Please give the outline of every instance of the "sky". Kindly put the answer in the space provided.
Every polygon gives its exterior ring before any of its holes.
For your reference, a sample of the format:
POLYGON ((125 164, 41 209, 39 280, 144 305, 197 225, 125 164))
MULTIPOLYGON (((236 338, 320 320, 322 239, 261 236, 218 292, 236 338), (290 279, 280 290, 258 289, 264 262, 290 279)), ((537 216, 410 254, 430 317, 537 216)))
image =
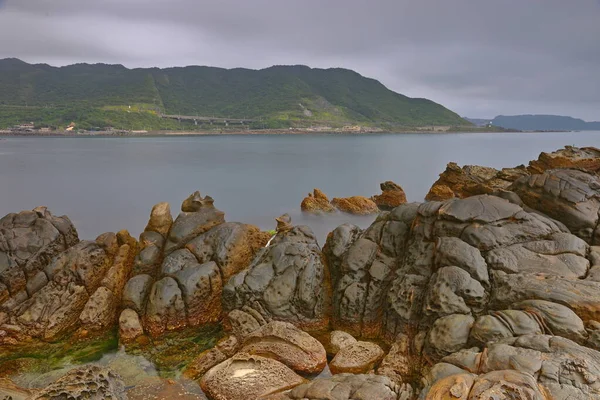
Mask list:
POLYGON ((489 118, 501 114, 551 114, 568 115, 588 120, 600 120, 600 0, 170 0, 0 0, 0 58, 16 57, 28 62, 61 66, 79 62, 121 64, 130 67, 205 65, 228 68, 241 67, 260 69, 273 65, 302 64, 321 68, 344 67, 379 80, 390 89, 409 96, 431 98, 463 116, 489 118))

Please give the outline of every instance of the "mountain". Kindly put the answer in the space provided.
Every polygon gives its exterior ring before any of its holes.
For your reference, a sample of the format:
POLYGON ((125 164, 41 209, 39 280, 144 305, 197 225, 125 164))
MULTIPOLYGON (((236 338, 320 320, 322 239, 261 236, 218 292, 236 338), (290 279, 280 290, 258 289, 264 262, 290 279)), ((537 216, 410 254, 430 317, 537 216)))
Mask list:
POLYGON ((561 131, 584 130, 600 130, 600 122, 587 122, 583 120, 566 116, 546 115, 527 115, 505 116, 500 115, 493 119, 493 125, 505 128, 529 131, 550 131, 554 130, 561 131))
POLYGON ((415 127, 435 125, 457 126, 471 125, 453 112, 430 100, 409 97, 393 92, 376 80, 364 77, 353 71, 339 68, 319 69, 302 66, 275 66, 261 70, 216 68, 195 66, 179 68, 143 68, 129 69, 119 65, 95 64, 77 64, 58 68, 43 64, 29 64, 17 59, 0 59, 0 128, 25 121, 58 126, 65 126, 73 121, 81 128, 112 126, 130 129, 176 129, 181 126, 177 121, 159 118, 160 114, 253 119, 262 127, 275 127, 324 125, 339 126, 351 124, 390 127, 415 127))

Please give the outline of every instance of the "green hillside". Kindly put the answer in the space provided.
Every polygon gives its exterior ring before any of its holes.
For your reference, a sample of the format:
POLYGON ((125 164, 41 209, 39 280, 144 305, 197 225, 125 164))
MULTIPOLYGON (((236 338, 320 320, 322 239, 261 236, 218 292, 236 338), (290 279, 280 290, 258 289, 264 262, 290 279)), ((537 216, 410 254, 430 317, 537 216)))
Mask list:
POLYGON ((94 64, 79 64, 58 68, 42 64, 31 65, 16 59, 0 59, 0 128, 31 121, 40 126, 63 127, 74 121, 82 129, 111 126, 122 129, 186 129, 199 128, 192 123, 160 118, 159 114, 196 115, 210 117, 251 118, 256 120, 253 127, 278 128, 323 125, 336 127, 353 124, 387 128, 438 125, 455 126, 470 125, 455 113, 427 99, 413 99, 391 91, 379 82, 345 69, 314 69, 304 66, 276 66, 261 70, 204 67, 129 69, 119 65, 94 64))

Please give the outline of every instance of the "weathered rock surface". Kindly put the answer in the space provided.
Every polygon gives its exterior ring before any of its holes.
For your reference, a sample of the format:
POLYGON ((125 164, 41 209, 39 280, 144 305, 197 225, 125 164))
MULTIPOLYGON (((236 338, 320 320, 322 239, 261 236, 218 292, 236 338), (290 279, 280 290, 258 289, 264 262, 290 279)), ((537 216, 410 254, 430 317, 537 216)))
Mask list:
POLYGON ((520 177, 529 175, 525 167, 521 166, 514 168, 506 168, 499 171, 493 168, 485 167, 474 165, 467 165, 462 168, 452 161, 447 166, 445 171, 441 174, 439 179, 434 183, 425 199, 429 201, 443 201, 455 198, 465 198, 471 196, 485 194, 490 194, 500 189, 505 189, 513 182, 520 177))
POLYGON ((223 289, 223 306, 225 311, 251 309, 266 321, 278 320, 292 323, 302 329, 318 329, 328 326, 329 284, 328 275, 322 260, 322 254, 312 231, 307 226, 296 226, 287 231, 278 233, 267 247, 261 250, 248 268, 231 278, 223 289))
POLYGON ((307 197, 303 199, 301 205, 301 209, 303 212, 316 213, 330 213, 336 211, 335 207, 331 204, 327 196, 319 189, 315 188, 312 193, 309 193, 307 197))
POLYGON ((371 200, 377 205, 380 210, 389 211, 403 204, 407 203, 406 195, 402 187, 391 181, 387 181, 379 185, 382 191, 382 194, 373 196, 371 200))
POLYGON ((379 209, 373 200, 360 196, 354 196, 346 198, 332 198, 331 204, 335 207, 340 211, 356 215, 364 215, 373 214, 379 212, 379 209))
POLYGON ((34 395, 35 391, 19 387, 10 380, 5 378, 0 378, 0 400, 26 400, 30 398, 34 395))
POLYGON ((565 224, 572 233, 581 238, 590 244, 600 244, 599 216, 600 210, 600 176, 576 170, 548 170, 541 174, 536 174, 527 178, 519 179, 509 188, 519 195, 522 200, 526 205, 547 215, 565 224))
POLYGON ((332 374, 345 373, 356 373, 354 374, 366 373, 374 369, 383 358, 385 354, 383 350, 375 343, 359 341, 342 348, 335 356, 332 360, 329 366, 332 374))
POLYGON ((386 295, 398 265, 398 259, 403 255, 404 248, 410 234, 410 227, 417 213, 418 204, 405 204, 388 213, 382 213, 372 225, 364 232, 355 226, 347 224, 338 227, 329 235, 323 250, 330 270, 333 290, 332 304, 333 314, 333 327, 361 337, 378 337, 383 323, 383 314, 386 295))
POLYGON ((400 387, 393 383, 387 378, 382 376, 370 375, 339 374, 329 378, 315 380, 309 383, 303 384, 298 386, 287 393, 267 397, 268 400, 320 400, 324 399, 339 400, 407 400, 412 399, 412 392, 410 387, 400 387))
POLYGON ((551 153, 542 152, 537 160, 529 162, 528 170, 533 174, 541 174, 547 170, 556 169, 577 169, 590 172, 600 172, 600 149, 593 147, 588 147, 578 148, 572 146, 568 146, 551 153))
POLYGON ((153 209, 146 229, 140 238, 141 248, 135 259, 133 275, 125 285, 122 302, 122 309, 129 308, 135 311, 142 322, 144 331, 153 336, 161 335, 165 331, 217 322, 222 318, 221 294, 224 283, 232 276, 248 266, 255 255, 269 239, 269 235, 250 225, 224 222, 223 213, 215 209, 211 197, 202 198, 197 191, 182 203, 182 212, 173 223, 167 203, 157 204, 153 209))
POLYGON ((274 321, 263 326, 251 334, 246 338, 240 351, 242 353, 262 356, 274 359, 281 362, 296 372, 302 374, 318 374, 323 370, 327 363, 326 353, 322 344, 317 340, 308 334, 300 330, 290 323, 274 321))
POLYGON ((330 353, 334 355, 338 353, 342 349, 357 342, 357 340, 351 335, 345 332, 341 331, 333 331, 330 335, 330 344, 329 349, 330 353))
POLYGON ((33 396, 32 400, 53 400, 57 399, 90 400, 126 400, 127 398, 121 378, 110 370, 101 368, 97 366, 86 366, 72 370, 66 375, 33 396))
POLYGON ((137 338, 143 335, 144 331, 138 314, 137 312, 131 309, 126 309, 121 312, 119 319, 119 337, 122 342, 126 343, 132 342, 137 338))
POLYGON ((304 379, 280 362, 264 357, 239 354, 210 369, 203 377, 201 381, 201 387, 210 398, 216 400, 238 400, 257 399, 281 391, 292 388, 304 382, 304 379))

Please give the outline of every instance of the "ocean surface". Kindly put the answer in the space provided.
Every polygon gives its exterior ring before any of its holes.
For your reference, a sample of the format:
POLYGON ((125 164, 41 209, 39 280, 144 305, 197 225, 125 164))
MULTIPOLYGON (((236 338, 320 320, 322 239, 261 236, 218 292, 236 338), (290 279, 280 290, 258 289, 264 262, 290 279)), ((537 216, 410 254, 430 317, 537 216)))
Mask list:
POLYGON ((103 232, 127 229, 136 236, 145 228, 152 207, 156 202, 169 201, 175 218, 183 200, 196 190, 215 199, 215 206, 225 212, 227 220, 254 224, 264 229, 275 229, 275 217, 288 212, 295 224, 307 224, 314 230, 322 244, 328 232, 343 222, 352 222, 366 228, 375 217, 355 217, 343 214, 328 216, 303 215, 300 210, 301 200, 315 187, 322 189, 330 198, 360 195, 369 197, 380 192, 379 183, 390 179, 404 187, 409 201, 421 201, 448 162, 453 161, 460 165, 475 164, 501 168, 525 164, 543 151, 552 151, 567 145, 600 147, 600 132, 578 132, 574 133, 513 133, 321 135, 248 135, 124 138, 83 137, 79 138, 12 137, 0 140, 0 216, 45 205, 56 215, 68 215, 74 223, 82 239, 92 239, 103 232))

